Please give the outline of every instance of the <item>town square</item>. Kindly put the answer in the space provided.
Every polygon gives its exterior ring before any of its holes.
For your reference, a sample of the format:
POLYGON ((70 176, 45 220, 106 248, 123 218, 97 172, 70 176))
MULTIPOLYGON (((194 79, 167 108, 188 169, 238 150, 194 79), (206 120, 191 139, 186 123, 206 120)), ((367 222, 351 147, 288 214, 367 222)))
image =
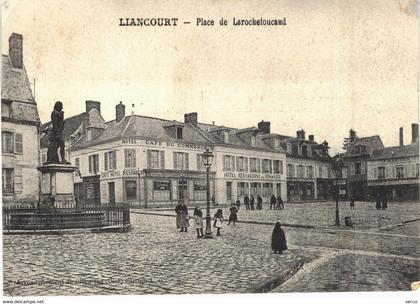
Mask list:
POLYGON ((242 4, 234 13, 225 2, 193 7, 185 0, 170 13, 143 3, 105 1, 103 9, 99 1, 24 1, 5 4, 2 58, 2 203, 3 295, 9 297, 247 294, 402 292, 408 295, 420 285, 420 183, 419 130, 418 111, 417 42, 394 33, 415 31, 418 4, 406 0, 404 5, 384 4, 375 9, 382 14, 370 13, 372 1, 335 4, 321 11, 310 5, 296 10, 288 3, 242 4), (401 29, 379 29, 378 21, 388 14, 401 23, 401 29), (223 18, 237 20, 241 25, 219 23, 223 18), (410 51, 404 58, 394 55, 402 48, 410 51), (358 15, 362 21, 349 24, 358 15), (307 26, 299 28, 296 19, 307 26))

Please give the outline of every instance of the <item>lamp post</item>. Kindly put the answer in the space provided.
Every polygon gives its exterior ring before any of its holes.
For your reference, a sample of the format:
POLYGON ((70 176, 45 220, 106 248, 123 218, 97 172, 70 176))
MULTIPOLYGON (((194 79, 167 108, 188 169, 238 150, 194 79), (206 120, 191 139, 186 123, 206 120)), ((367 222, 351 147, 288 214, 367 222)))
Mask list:
POLYGON ((338 155, 332 159, 332 167, 335 173, 335 196, 336 200, 335 217, 335 224, 336 226, 340 226, 339 207, 339 203, 338 205, 339 199, 339 182, 338 184, 340 170, 341 170, 343 166, 342 159, 342 155, 340 154, 338 155))
POLYGON ((212 164, 214 157, 214 156, 211 151, 208 150, 210 149, 205 149, 207 150, 203 153, 202 158, 203 163, 206 168, 207 186, 207 204, 206 223, 205 238, 209 238, 208 239, 212 238, 211 224, 210 205, 210 189, 209 176, 210 168, 212 164))

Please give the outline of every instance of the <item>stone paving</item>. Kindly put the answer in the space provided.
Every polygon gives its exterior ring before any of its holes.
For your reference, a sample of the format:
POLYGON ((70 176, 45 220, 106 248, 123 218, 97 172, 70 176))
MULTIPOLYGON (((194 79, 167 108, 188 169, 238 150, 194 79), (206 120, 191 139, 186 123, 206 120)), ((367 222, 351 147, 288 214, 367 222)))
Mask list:
MULTIPOLYGON (((361 291, 408 290, 412 280, 420 280, 418 276, 420 265, 419 221, 400 224, 408 220, 415 220, 418 215, 418 205, 392 206, 386 211, 378 211, 367 205, 356 210, 359 219, 373 218, 373 222, 381 225, 365 224, 362 229, 338 229, 325 225, 334 220, 334 216, 326 218, 333 203, 325 203, 319 208, 302 208, 308 204, 296 205, 286 205, 286 210, 240 211, 239 220, 258 220, 272 223, 279 219, 283 222, 305 224, 310 217, 316 229, 284 227, 289 248, 285 255, 273 255, 270 250, 270 238, 273 225, 238 223, 235 227, 225 226, 222 231, 222 236, 212 240, 197 240, 194 229, 190 228, 188 233, 181 233, 176 230, 174 217, 132 213, 133 230, 125 234, 91 234, 52 236, 30 236, 8 235, 3 236, 4 260, 4 293, 14 295, 60 295, 196 293, 229 293, 248 292, 252 287, 290 271, 299 259, 304 261, 303 267, 289 280, 272 291, 275 292, 316 291, 361 291)), ((175 215, 173 211, 149 211, 155 213, 175 215)), ((344 205, 341 213, 347 212, 344 205)))

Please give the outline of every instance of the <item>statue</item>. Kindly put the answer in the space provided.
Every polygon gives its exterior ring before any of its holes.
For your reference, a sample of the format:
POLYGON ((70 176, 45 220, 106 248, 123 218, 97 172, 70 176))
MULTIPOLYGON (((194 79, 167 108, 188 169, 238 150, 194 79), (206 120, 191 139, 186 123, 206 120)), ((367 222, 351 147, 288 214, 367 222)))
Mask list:
POLYGON ((50 142, 48 147, 47 156, 47 160, 46 164, 71 164, 65 158, 65 144, 63 136, 64 122, 64 117, 63 106, 62 102, 58 101, 54 104, 54 109, 51 114, 51 118, 52 128, 49 137, 50 142), (61 163, 58 157, 58 149, 60 149, 61 163))

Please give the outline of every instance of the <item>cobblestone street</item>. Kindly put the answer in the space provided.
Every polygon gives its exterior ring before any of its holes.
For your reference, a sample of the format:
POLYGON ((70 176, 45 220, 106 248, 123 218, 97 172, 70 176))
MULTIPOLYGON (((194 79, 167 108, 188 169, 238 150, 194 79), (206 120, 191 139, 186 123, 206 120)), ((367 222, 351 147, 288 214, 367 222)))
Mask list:
MULTIPOLYGON (((325 212, 333 203, 326 203, 317 208, 312 208, 307 204, 286 205, 287 210, 240 211, 238 219, 268 222, 279 220, 286 223, 305 224, 307 219, 313 220, 309 223, 317 228, 284 227, 289 248, 285 255, 271 254, 270 241, 273 225, 240 223, 235 226, 225 226, 222 230, 222 236, 211 240, 198 239, 192 226, 187 233, 180 233, 175 228, 175 217, 136 213, 145 210, 134 210, 131 216, 134 229, 127 234, 86 234, 55 236, 36 236, 4 235, 4 293, 10 295, 83 295, 106 294, 221 293, 253 292, 257 286, 276 278, 285 277, 294 270, 298 270, 294 276, 271 292, 316 291, 328 291, 409 290, 411 281, 417 280, 420 266, 419 221, 401 223, 420 217, 415 204, 391 205, 387 211, 370 210, 370 204, 355 210, 354 222, 367 223, 360 229, 336 229, 326 224, 333 222, 334 217, 325 218, 325 212), (367 221, 370 216, 374 223, 383 224, 375 227, 367 221), (393 208, 405 211, 397 214, 393 208), (302 261, 304 266, 297 269, 302 261)), ((149 211, 163 215, 174 215, 174 211, 149 211)), ((345 205, 342 209, 343 217, 345 212, 345 205)))

